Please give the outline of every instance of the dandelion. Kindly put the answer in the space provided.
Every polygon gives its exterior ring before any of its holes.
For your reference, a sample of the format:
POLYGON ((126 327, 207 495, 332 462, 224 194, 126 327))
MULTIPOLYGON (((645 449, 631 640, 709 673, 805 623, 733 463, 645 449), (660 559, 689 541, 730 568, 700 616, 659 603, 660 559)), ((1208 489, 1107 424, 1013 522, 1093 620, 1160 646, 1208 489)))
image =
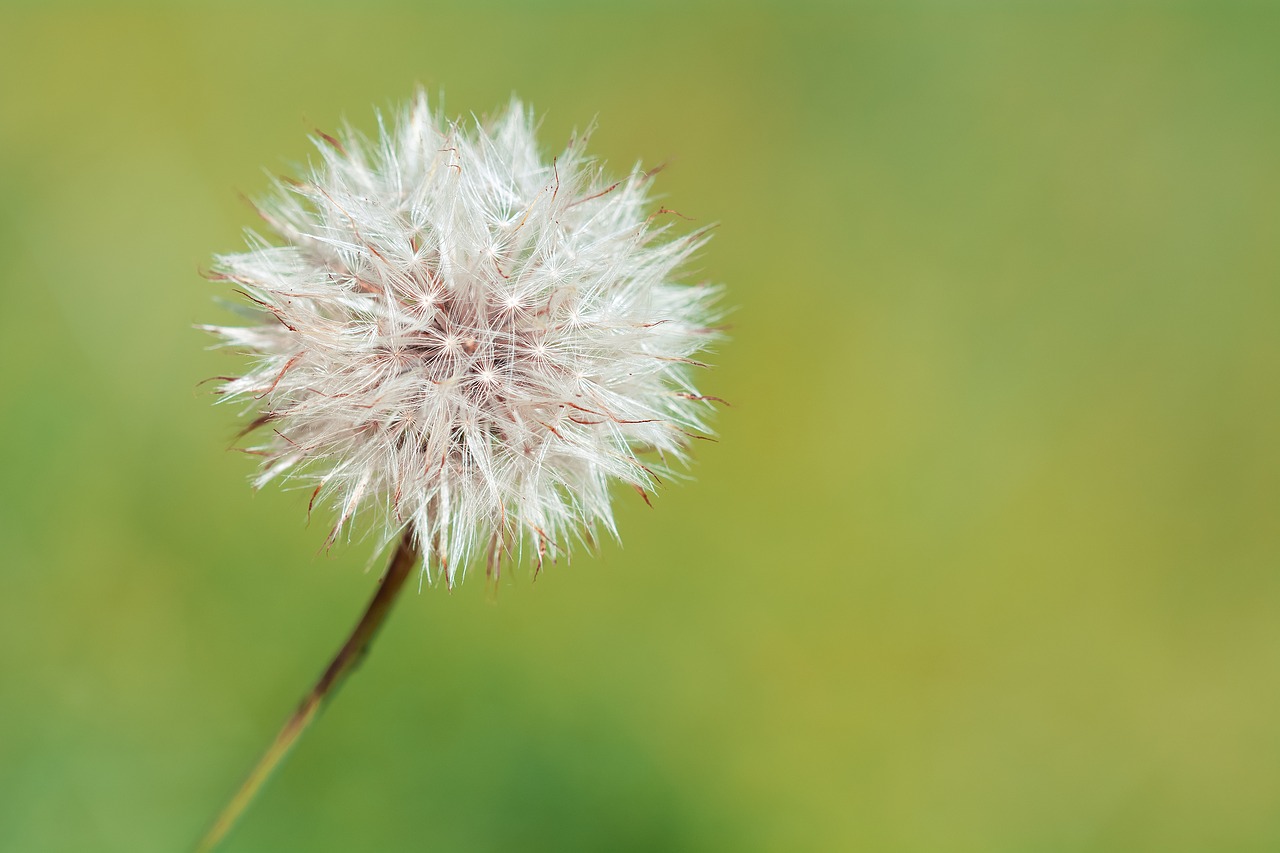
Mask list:
POLYGON ((305 181, 282 180, 259 211, 282 245, 251 234, 249 252, 218 257, 213 274, 235 284, 253 303, 261 321, 248 327, 211 327, 226 343, 257 355, 253 369, 219 389, 230 398, 252 401, 265 442, 249 449, 265 458, 258 486, 282 476, 302 480, 338 508, 332 542, 361 510, 372 510, 384 541, 410 529, 448 584, 477 557, 493 572, 524 543, 540 558, 566 552, 571 537, 591 539, 600 528, 616 535, 610 508, 609 483, 615 479, 647 493, 684 453, 690 437, 705 434, 707 400, 693 384, 691 366, 709 341, 714 288, 677 285, 671 276, 706 240, 707 230, 666 241, 668 210, 649 211, 650 172, 634 171, 623 181, 606 182, 578 139, 549 163, 538 155, 530 112, 515 102, 496 121, 471 128, 440 121, 420 95, 396 125, 371 142, 353 133, 320 139, 321 161, 305 181))
POLYGON ((232 284, 247 299, 251 325, 205 327, 227 345, 253 355, 251 369, 218 388, 225 399, 247 403, 252 417, 243 433, 260 437, 246 450, 263 458, 256 486, 280 479, 306 486, 311 507, 322 501, 335 509, 328 545, 362 523, 384 547, 398 540, 390 566, 364 618, 202 844, 205 850, 216 844, 366 647, 414 564, 450 586, 478 561, 495 580, 504 564, 527 554, 537 569, 604 532, 617 537, 609 495, 614 480, 630 486, 643 498, 685 463, 690 439, 706 436, 708 409, 719 399, 702 394, 693 381, 699 355, 714 338, 716 288, 676 283, 681 268, 709 237, 705 228, 682 237, 670 234, 676 212, 651 204, 652 169, 611 181, 585 151, 585 134, 548 162, 536 147, 533 115, 516 100, 492 121, 446 122, 420 94, 371 140, 353 131, 316 137, 320 158, 303 180, 281 178, 257 209, 276 239, 249 233, 249 251, 216 257, 212 277, 232 284))

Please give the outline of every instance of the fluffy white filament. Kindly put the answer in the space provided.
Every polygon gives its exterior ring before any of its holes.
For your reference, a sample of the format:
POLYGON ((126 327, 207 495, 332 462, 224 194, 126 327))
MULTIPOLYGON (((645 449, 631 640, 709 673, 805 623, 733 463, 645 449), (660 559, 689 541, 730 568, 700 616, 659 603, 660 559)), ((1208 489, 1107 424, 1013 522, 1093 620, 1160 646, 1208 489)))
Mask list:
POLYGON ((306 181, 276 180, 275 193, 260 206, 262 217, 279 238, 278 245, 249 232, 249 251, 217 257, 213 275, 236 285, 254 304, 255 325, 207 327, 230 345, 255 355, 251 371, 219 388, 231 399, 250 400, 264 444, 248 449, 265 457, 258 486, 283 475, 303 481, 338 511, 330 541, 366 509, 384 540, 411 524, 429 559, 449 583, 474 559, 483 559, 493 573, 526 542, 536 549, 537 562, 564 552, 571 536, 591 542, 598 527, 616 534, 610 507, 609 482, 616 479, 647 495, 672 461, 683 461, 689 438, 705 434, 709 401, 692 383, 693 358, 710 343, 715 288, 676 284, 676 270, 706 241, 706 229, 680 239, 663 239, 668 210, 650 211, 646 191, 652 174, 636 170, 619 182, 606 181, 577 138, 550 163, 538 155, 531 114, 516 101, 495 120, 462 125, 433 114, 422 94, 374 141, 348 130, 338 140, 322 134, 316 141, 321 155, 306 181))

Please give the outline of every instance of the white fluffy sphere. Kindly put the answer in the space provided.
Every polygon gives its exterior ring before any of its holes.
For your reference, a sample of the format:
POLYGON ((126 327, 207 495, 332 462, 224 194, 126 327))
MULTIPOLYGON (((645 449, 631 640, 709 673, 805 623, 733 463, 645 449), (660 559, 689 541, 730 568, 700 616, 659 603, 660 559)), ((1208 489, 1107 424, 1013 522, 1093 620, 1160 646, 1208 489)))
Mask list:
POLYGON ((304 481, 316 497, 332 499, 338 515, 329 541, 366 509, 384 541, 411 525, 432 567, 449 582, 474 559, 484 559, 491 573, 527 545, 538 561, 565 552, 570 538, 592 540, 598 527, 615 533, 608 490, 615 479, 647 495, 672 461, 683 461, 689 438, 706 435, 705 412, 713 399, 700 394, 691 377, 695 357, 713 340, 713 287, 676 284, 677 269, 706 241, 706 230, 664 240, 671 211, 649 209, 650 174, 637 169, 618 182, 606 181, 577 138, 550 163, 538 154, 531 114, 515 101, 496 120, 466 124, 444 121, 420 94, 374 141, 353 132, 316 139, 322 157, 304 181, 281 180, 259 209, 278 241, 250 234, 248 251, 217 257, 213 275, 236 285, 253 303, 253 325, 207 327, 228 344, 254 354, 252 369, 219 388, 230 399, 250 400, 263 444, 248 449, 265 457, 258 485, 283 475, 304 481))

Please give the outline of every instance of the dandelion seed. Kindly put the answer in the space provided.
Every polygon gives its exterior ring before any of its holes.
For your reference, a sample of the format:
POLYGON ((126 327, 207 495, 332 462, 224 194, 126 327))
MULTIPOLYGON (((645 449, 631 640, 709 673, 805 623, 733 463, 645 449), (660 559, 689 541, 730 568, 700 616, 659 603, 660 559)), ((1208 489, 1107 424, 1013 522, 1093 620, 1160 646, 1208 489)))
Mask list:
POLYGON ((578 143, 549 161, 538 155, 531 113, 515 101, 493 121, 462 124, 443 121, 421 94, 375 141, 351 132, 317 138, 320 160, 303 181, 281 180, 259 209, 280 240, 278 244, 251 234, 249 251, 217 257, 213 272, 241 289, 262 317, 255 327, 208 327, 257 357, 251 370, 220 389, 230 399, 251 400, 255 416, 269 411, 275 432, 251 450, 265 455, 261 482, 279 476, 300 481, 338 509, 339 529, 364 512, 387 543, 410 528, 448 584, 476 558, 511 555, 522 541, 535 542, 553 560, 575 539, 593 540, 596 529, 614 530, 608 486, 614 479, 651 494, 656 463, 637 460, 639 447, 668 462, 683 462, 688 435, 706 433, 707 399, 694 386, 691 357, 708 347, 716 289, 676 284, 678 270, 707 240, 706 230, 675 241, 648 214, 647 174, 638 168, 622 181, 607 180, 578 143))

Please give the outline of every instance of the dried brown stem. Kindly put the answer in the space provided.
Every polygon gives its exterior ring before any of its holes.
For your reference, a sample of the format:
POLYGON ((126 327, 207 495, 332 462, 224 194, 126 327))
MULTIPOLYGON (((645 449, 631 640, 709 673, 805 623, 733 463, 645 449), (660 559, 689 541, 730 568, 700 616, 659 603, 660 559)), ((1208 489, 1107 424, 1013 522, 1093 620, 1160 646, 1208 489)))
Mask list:
POLYGON ((273 742, 263 754, 246 779, 195 847, 197 853, 206 853, 215 849, 235 825, 272 773, 282 762, 294 744, 313 721, 324 704, 335 692, 344 679, 363 659, 376 633, 386 619, 412 568, 417 563, 418 554, 412 540, 412 530, 406 530, 364 614, 317 682, 286 722, 273 742))

